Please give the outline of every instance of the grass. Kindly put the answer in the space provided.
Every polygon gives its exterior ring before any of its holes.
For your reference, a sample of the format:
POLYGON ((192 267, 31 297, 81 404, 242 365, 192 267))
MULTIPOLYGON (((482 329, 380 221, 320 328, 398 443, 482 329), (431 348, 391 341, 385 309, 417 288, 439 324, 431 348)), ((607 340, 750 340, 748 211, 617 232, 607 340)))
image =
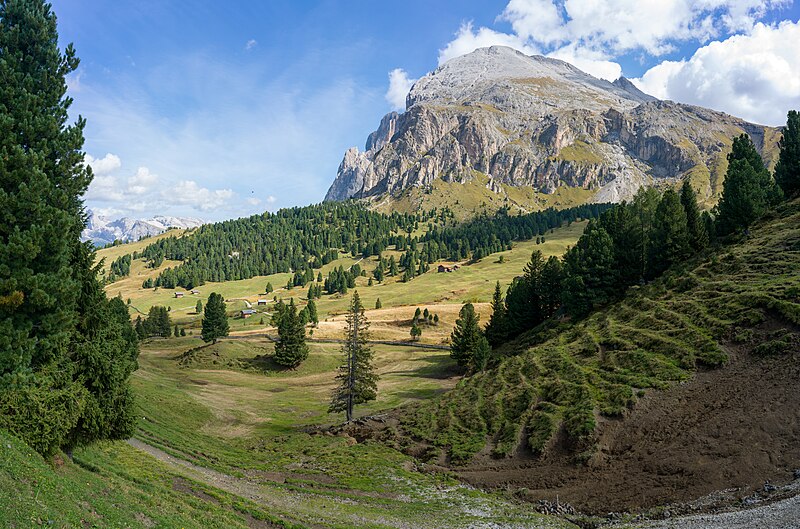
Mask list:
MULTIPOLYGON (((546 256, 563 254, 567 247, 575 243, 585 227, 586 222, 576 222, 547 234, 544 243, 536 245, 535 240, 516 242, 511 250, 490 255, 478 262, 467 263, 454 273, 438 273, 436 264, 426 273, 407 283, 401 282, 399 276, 385 278, 384 282, 368 286, 368 277, 357 277, 356 285, 365 307, 372 310, 377 299, 382 300, 382 311, 368 310, 368 316, 373 323, 373 338, 383 340, 407 340, 415 307, 426 308, 440 316, 440 325, 423 327, 422 343, 445 344, 462 304, 472 301, 486 322, 490 312, 489 305, 496 281, 500 281, 503 289, 521 272, 534 250, 540 250, 546 256)), ((299 306, 304 306, 308 287, 297 287, 286 291, 285 285, 291 274, 277 274, 221 283, 208 283, 200 287, 198 295, 188 294, 177 300, 172 289, 141 289, 144 274, 159 273, 146 268, 142 261, 133 261, 131 276, 107 286, 106 294, 131 300, 131 317, 146 313, 153 304, 171 307, 171 320, 194 334, 199 334, 201 315, 194 313, 197 299, 205 303, 210 292, 219 292, 228 302, 230 330, 235 333, 252 333, 275 332, 268 327, 273 296, 285 299, 292 297, 299 306), (239 310, 246 307, 245 299, 252 304, 265 297, 271 302, 265 307, 254 306, 259 313, 248 319, 237 318, 239 310), (262 293, 268 281, 277 289, 267 297, 262 293)), ((343 328, 343 319, 340 315, 346 311, 351 295, 325 295, 316 302, 321 322, 313 335, 318 338, 339 338, 343 328)), ((337 260, 324 266, 321 271, 324 278, 332 267, 348 267, 357 262, 369 275, 377 265, 377 258, 357 259, 344 255, 337 260)), ((389 249, 382 254, 399 260, 401 253, 389 249)))
POLYGON ((496 193, 486 187, 490 179, 486 174, 473 170, 469 176, 459 181, 448 182, 438 177, 427 189, 415 188, 408 188, 401 195, 394 197, 387 197, 372 205, 373 209, 387 213, 393 211, 413 213, 421 209, 426 210, 447 207, 452 211, 456 219, 463 220, 483 212, 492 213, 506 206, 513 214, 544 210, 550 207, 565 208, 585 203, 594 195, 595 191, 561 186, 551 194, 540 192, 529 186, 512 186, 499 184, 501 192, 496 193))
POLYGON ((97 257, 98 261, 104 258, 104 263, 103 270, 107 272, 110 268, 111 263, 118 258, 124 255, 140 252, 149 245, 161 239, 174 236, 181 237, 188 233, 192 233, 193 230, 180 229, 174 228, 160 234, 137 241, 122 244, 101 249, 97 251, 97 257))
MULTIPOLYGON (((326 408, 340 356, 338 344, 312 344, 309 359, 296 370, 281 370, 267 362, 252 370, 236 365, 260 354, 271 355, 271 345, 265 341, 225 341, 192 352, 193 362, 181 362, 185 352, 201 345, 196 338, 154 340, 145 345, 134 381, 142 418, 138 437, 154 446, 201 465, 235 475, 276 474, 284 477, 286 482, 264 484, 270 515, 325 527, 404 527, 408 526, 459 527, 487 518, 520 523, 547 523, 546 519, 513 505, 499 497, 464 488, 446 476, 414 472, 412 459, 376 442, 354 443, 345 437, 314 434, 314 428, 340 422, 342 417, 328 415, 326 408), (428 525, 434 515, 440 521, 428 525)), ((428 399, 453 386, 457 372, 446 351, 421 350, 408 347, 375 346, 376 366, 381 376, 378 401, 357 408, 357 415, 370 415, 414 401, 428 399)), ((551 522, 557 527, 569 524, 551 522)))
MULTIPOLYGON (((571 448, 586 454, 593 450, 595 428, 599 416, 618 417, 635 404, 644 389, 663 388, 692 376, 697 366, 718 366, 726 362, 732 342, 744 343, 760 355, 781 354, 800 343, 800 335, 787 329, 800 323, 800 201, 793 202, 752 230, 749 237, 701 256, 646 287, 631 289, 625 299, 575 324, 559 323, 529 334, 501 349, 497 367, 460 382, 456 389, 432 401, 415 405, 403 423, 404 434, 443 451, 453 464, 465 464, 487 445, 499 457, 510 455, 520 446, 535 453, 546 450, 562 430, 571 448), (770 330, 770 325, 779 326, 780 332, 770 330)), ((435 458, 438 450, 428 451, 435 458)))
MULTIPOLYGON (((176 479, 185 480, 161 463, 123 443, 102 443, 75 453, 75 462, 59 460, 56 465, 45 461, 22 442, 5 432, 0 432, 0 525, 9 528, 47 527, 134 528, 168 527, 195 528, 248 528, 247 513, 269 521, 270 516, 253 504, 242 504, 238 509, 233 507, 236 499, 219 492, 219 504, 210 503, 174 490, 176 479)), ((202 488, 199 484, 193 483, 194 488, 202 488)))

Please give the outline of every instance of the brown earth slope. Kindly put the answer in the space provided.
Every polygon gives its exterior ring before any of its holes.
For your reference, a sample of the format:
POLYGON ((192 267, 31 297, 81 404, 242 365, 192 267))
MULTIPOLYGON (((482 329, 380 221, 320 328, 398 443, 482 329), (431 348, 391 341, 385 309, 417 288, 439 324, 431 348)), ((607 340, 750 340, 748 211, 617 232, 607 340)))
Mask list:
POLYGON ((794 470, 800 467, 800 349, 779 357, 756 357, 746 348, 730 350, 731 360, 727 367, 700 372, 691 380, 664 391, 653 392, 642 399, 625 419, 604 421, 599 428, 599 450, 586 466, 575 466, 573 453, 552 452, 539 461, 524 453, 503 461, 478 456, 471 465, 455 470, 462 479, 481 487, 525 488, 527 497, 566 501, 586 512, 633 511, 673 502, 687 502, 714 491, 735 487, 738 495, 746 496, 765 482, 784 483, 792 479, 794 470))

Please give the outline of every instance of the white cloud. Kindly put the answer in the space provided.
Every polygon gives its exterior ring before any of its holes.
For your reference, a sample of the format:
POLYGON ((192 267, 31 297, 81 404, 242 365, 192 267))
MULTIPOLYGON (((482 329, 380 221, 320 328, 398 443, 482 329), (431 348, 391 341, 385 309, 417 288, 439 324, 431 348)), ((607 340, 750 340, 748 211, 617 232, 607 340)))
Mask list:
POLYGON ((254 39, 250 39, 246 42, 245 46, 245 50, 248 51, 252 50, 253 48, 257 46, 258 42, 254 39))
POLYGON ((84 162, 91 167, 95 176, 102 175, 106 175, 120 168, 121 166, 121 160, 116 154, 107 153, 103 158, 97 159, 88 154, 85 155, 84 162))
POLYGON ((663 62, 647 71, 641 78, 634 81, 641 89, 658 97, 714 108, 755 122, 772 125, 784 124, 787 109, 800 108, 800 57, 796 43, 800 42, 800 24, 786 21, 777 26, 757 24, 748 35, 736 35, 722 41, 717 41, 700 48, 688 60, 663 62))
POLYGON ((194 180, 182 180, 171 190, 162 192, 162 197, 166 200, 170 200, 177 204, 187 205, 195 209, 202 211, 207 211, 214 210, 229 204, 236 194, 230 189, 224 189, 212 190, 199 186, 194 180))
POLYGON ((613 81, 622 76, 622 67, 617 63, 613 61, 604 59, 602 54, 572 45, 568 45, 548 54, 548 56, 568 62, 580 69, 598 78, 613 81))
POLYGON ((389 87, 385 95, 386 100, 389 102, 393 110, 404 111, 406 103, 406 98, 412 86, 416 80, 409 77, 406 71, 400 68, 397 68, 389 72, 389 87))
POLYGON ((497 45, 508 46, 518 50, 529 55, 538 53, 538 49, 534 47, 518 36, 495 31, 485 27, 480 27, 477 31, 473 29, 473 23, 469 22, 461 25, 454 39, 447 44, 444 48, 439 50, 438 63, 442 64, 453 58, 469 53, 479 48, 497 45))

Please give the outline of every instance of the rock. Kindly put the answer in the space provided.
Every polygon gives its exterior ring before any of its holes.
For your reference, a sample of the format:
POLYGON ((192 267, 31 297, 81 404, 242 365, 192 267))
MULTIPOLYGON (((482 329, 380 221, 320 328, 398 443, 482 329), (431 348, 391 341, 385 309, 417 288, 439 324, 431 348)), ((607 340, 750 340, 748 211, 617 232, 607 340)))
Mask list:
POLYGON ((387 114, 367 140, 364 153, 353 147, 345 155, 325 200, 395 196, 410 188, 427 189, 437 178, 449 182, 469 182, 477 172, 488 176, 487 190, 501 195, 505 186, 527 186, 548 194, 563 185, 592 191, 594 202, 615 202, 631 198, 640 187, 670 183, 691 176, 703 201, 713 202, 719 194, 732 138, 747 131, 772 164, 777 152, 777 129, 755 125, 729 115, 699 107, 658 100, 642 92, 625 77, 612 83, 592 77, 564 61, 538 56, 527 56, 508 47, 496 46, 455 58, 418 80, 408 94, 406 112, 387 114))

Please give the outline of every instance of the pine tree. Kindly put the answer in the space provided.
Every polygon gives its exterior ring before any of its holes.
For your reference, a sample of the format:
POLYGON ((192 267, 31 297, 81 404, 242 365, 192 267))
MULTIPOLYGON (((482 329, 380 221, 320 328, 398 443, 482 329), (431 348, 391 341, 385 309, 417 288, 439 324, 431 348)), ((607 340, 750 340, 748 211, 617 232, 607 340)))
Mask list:
POLYGON ((709 241, 708 233, 697 203, 697 195, 688 180, 685 180, 682 186, 680 200, 685 212, 687 222, 688 234, 691 247, 696 252, 700 251, 708 245, 709 241))
POLYGON ((285 308, 278 322, 278 343, 276 343, 274 357, 276 363, 285 367, 294 368, 298 366, 308 357, 309 351, 305 339, 305 329, 299 317, 296 306, 292 300, 285 308))
POLYGON ((319 323, 319 318, 316 305, 312 298, 308 303, 306 307, 308 313, 309 319, 307 320, 315 326, 319 323))
POLYGON ((382 304, 380 298, 377 298, 375 304, 375 310, 380 309, 382 308, 382 304))
POLYGON ((687 216, 678 194, 673 189, 667 189, 664 193, 655 214, 649 260, 649 271, 651 278, 656 277, 675 264, 684 260, 691 254, 690 237, 687 222, 687 216))
POLYGON ((555 315, 561 303, 563 274, 563 267, 561 262, 556 256, 550 256, 542 268, 540 283, 540 300, 543 318, 549 318, 555 315))
POLYGON ((587 315, 593 308, 609 302, 623 291, 619 287, 612 237, 596 221, 591 220, 576 245, 568 250, 564 257, 564 280, 562 284, 562 301, 568 313, 576 318, 587 315))
POLYGON ((180 337, 180 331, 177 324, 174 327, 174 337, 180 337))
POLYGON ((728 167, 723 185, 723 193, 717 208, 717 216, 715 224, 716 232, 721 235, 747 230, 749 226, 763 215, 771 204, 777 203, 782 192, 773 180, 749 137, 744 134, 734 139, 731 153, 728 156, 728 167))
MULTIPOLYGON (((485 333, 489 343, 493 346, 497 346, 505 341, 508 333, 506 316, 506 306, 502 294, 500 283, 497 280, 491 305, 492 307, 492 314, 485 330, 485 333)), ((438 318, 433 319, 438 323, 438 318)))
POLYGON ((369 323, 364 313, 364 309, 357 292, 354 292, 350 307, 346 317, 346 328, 345 343, 342 349, 344 361, 340 367, 338 376, 339 386, 334 390, 329 408, 329 413, 345 412, 347 422, 352 421, 354 405, 368 402, 376 398, 378 376, 374 372, 372 364, 373 354, 367 343, 369 328, 369 323))
POLYGON ((265 289, 265 293, 268 294, 273 292, 274 289, 270 281, 266 285, 265 289))
POLYGON ((800 194, 800 112, 794 110, 788 111, 786 128, 783 131, 782 137, 779 143, 780 150, 779 159, 776 165, 774 176, 776 181, 780 186, 787 197, 792 197, 800 194))
POLYGON ((201 300, 198 300, 196 304, 195 310, 196 314, 199 314, 203 312, 203 305, 201 300))
POLYGON ((222 296, 218 293, 212 292, 209 297, 204 310, 204 316, 202 320, 202 327, 201 336, 204 341, 216 343, 219 338, 228 336, 229 332, 229 325, 224 301, 222 296))
POLYGON ((474 357, 480 346, 481 338, 484 338, 479 325, 479 315, 475 312, 474 307, 471 303, 466 303, 461 309, 453 331, 452 330, 451 337, 450 356, 461 366, 470 367, 474 362, 474 357))
POLYGON ((410 336, 411 334, 412 341, 418 341, 421 335, 422 335, 422 331, 421 329, 418 325, 416 320, 414 320, 412 324, 412 326, 410 330, 410 336))
POLYGON ((543 290, 541 282, 541 275, 545 262, 541 251, 536 250, 531 254, 531 259, 524 269, 524 275, 512 283, 508 290, 506 298, 507 318, 507 327, 510 334, 515 335, 532 328, 544 321, 544 313, 542 303, 542 296, 543 290))

